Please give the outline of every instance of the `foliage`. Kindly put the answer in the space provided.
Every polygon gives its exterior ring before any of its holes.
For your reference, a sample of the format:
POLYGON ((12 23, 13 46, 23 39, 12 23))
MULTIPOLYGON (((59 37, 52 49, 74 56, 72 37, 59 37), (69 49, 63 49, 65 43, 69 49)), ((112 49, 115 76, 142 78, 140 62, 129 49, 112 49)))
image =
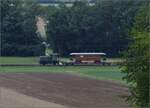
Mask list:
POLYGON ((36 17, 40 15, 41 16, 48 20, 49 23, 47 27, 48 41, 54 51, 63 55, 67 55, 71 52, 106 52, 110 56, 119 56, 120 52, 127 48, 127 44, 131 41, 130 40, 128 32, 133 25, 133 19, 139 7, 142 3, 147 1, 141 0, 143 1, 126 0, 128 1, 120 0, 109 0, 111 1, 104 0, 100 0, 93 6, 89 6, 87 2, 74 2, 73 7, 66 7, 63 3, 56 7, 51 6, 47 7, 43 7, 38 5, 37 3, 32 0, 1 0, 0 9, 1 7, 0 33, 1 31, 1 47, 0 51, 2 56, 37 56, 42 54, 39 54, 43 52, 44 48, 40 44, 41 39, 37 36, 36 29, 36 17))
POLYGON ((39 9, 38 10, 38 5, 33 2, 25 0, 26 1, 20 0, 2 0, 0 4, 1 12, 1 18, 0 22, 1 28, 0 34, 1 32, 1 49, 0 51, 2 56, 27 56, 38 55, 41 49, 39 43, 40 41, 37 36, 36 31, 36 16, 38 15, 39 9))
POLYGON ((49 22, 48 27, 48 40, 55 52, 57 52, 63 55, 68 55, 68 53, 73 52, 105 52, 110 56, 118 56, 122 50, 123 51, 126 48, 129 41, 129 37, 128 32, 131 27, 132 27, 133 23, 133 19, 136 12, 139 7, 143 1, 124 1, 120 0, 108 1, 103 0, 99 2, 97 2, 95 6, 90 6, 85 2, 75 2, 72 7, 67 7, 64 5, 59 6, 53 14, 51 12, 51 14, 48 18, 49 22))
POLYGON ((123 72, 127 74, 126 75, 124 78, 128 81, 126 82, 130 83, 132 95, 128 98, 131 100, 132 104, 136 104, 140 106, 140 107, 144 107, 148 105, 149 101, 149 57, 150 59, 149 50, 150 41, 149 38, 149 28, 150 30, 149 21, 149 12, 150 8, 148 4, 144 4, 140 9, 135 17, 135 21, 134 26, 132 29, 131 34, 133 39, 133 43, 130 46, 128 51, 127 51, 125 64, 123 72))

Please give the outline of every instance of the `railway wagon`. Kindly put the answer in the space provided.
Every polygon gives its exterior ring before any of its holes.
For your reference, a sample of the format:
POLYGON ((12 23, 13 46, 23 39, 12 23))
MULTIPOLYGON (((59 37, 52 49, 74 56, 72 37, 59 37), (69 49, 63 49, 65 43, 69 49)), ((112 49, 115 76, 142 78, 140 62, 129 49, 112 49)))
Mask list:
POLYGON ((96 64, 101 64, 102 63, 102 59, 105 55, 106 57, 106 53, 70 53, 70 56, 72 56, 72 59, 74 63, 79 64, 87 64, 91 63, 96 64))

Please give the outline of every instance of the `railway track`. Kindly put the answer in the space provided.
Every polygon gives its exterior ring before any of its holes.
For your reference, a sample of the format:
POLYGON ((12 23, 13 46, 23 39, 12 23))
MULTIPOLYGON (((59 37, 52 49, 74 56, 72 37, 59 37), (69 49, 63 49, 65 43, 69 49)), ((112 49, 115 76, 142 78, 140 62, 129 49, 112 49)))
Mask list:
POLYGON ((58 65, 60 64, 56 65, 50 64, 45 65, 35 64, 0 64, 0 67, 8 67, 13 66, 11 67, 15 66, 13 67, 19 66, 17 67, 21 66, 25 66, 29 67, 27 66, 39 67, 39 66, 43 67, 46 66, 44 67, 53 66, 57 66, 55 67, 59 66, 57 67, 64 66, 118 66, 118 64, 110 63, 108 64, 64 64, 58 65))

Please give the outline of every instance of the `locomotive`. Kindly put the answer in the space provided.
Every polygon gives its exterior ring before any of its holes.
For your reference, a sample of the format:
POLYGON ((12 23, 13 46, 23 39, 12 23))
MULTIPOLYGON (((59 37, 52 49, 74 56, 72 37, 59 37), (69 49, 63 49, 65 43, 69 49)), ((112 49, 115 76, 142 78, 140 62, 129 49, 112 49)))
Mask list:
POLYGON ((59 58, 58 54, 55 53, 47 56, 40 56, 39 60, 39 64, 44 65, 48 64, 55 65, 59 64, 60 60, 59 62, 59 58))

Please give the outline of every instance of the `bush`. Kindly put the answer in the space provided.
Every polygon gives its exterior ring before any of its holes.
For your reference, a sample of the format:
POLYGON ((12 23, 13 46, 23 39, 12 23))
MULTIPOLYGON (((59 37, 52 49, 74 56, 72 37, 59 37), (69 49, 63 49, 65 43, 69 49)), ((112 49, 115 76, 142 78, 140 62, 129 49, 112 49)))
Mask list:
POLYGON ((131 34, 133 37, 133 42, 130 46, 128 51, 126 53, 126 60, 124 64, 123 71, 126 75, 124 77, 130 85, 131 95, 129 98, 134 106, 134 104, 135 104, 143 108, 143 107, 147 107, 149 103, 149 57, 150 59, 149 51, 149 47, 150 43, 149 38, 149 20, 148 13, 149 7, 146 3, 144 6, 142 6, 137 15, 135 18, 135 21, 134 26, 132 29, 131 34))

